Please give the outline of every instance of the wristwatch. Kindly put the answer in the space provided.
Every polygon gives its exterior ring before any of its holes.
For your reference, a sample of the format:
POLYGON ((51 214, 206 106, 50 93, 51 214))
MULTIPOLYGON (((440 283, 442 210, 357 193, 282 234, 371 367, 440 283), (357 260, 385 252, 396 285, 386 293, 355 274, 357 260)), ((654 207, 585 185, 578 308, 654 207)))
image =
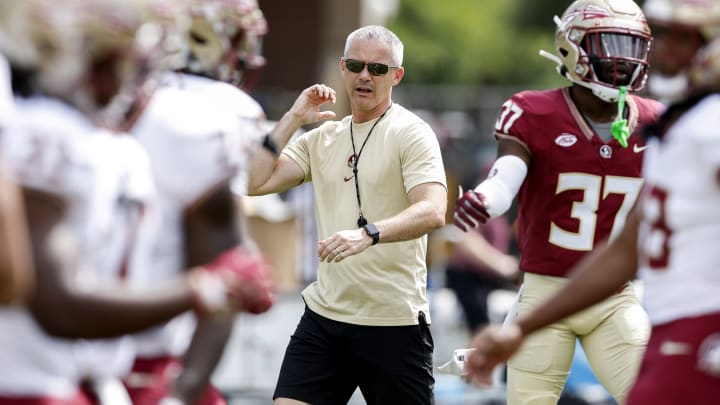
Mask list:
POLYGON ((372 239, 373 240, 372 245, 374 245, 378 243, 380 238, 380 233, 376 226, 371 223, 366 224, 362 227, 365 231, 372 239))

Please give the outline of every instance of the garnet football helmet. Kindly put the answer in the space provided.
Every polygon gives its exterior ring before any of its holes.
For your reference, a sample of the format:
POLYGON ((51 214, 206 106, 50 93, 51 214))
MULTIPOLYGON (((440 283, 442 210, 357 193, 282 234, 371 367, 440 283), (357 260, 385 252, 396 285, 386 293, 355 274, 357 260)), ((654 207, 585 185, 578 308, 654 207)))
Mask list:
POLYGON ((637 91, 643 88, 647 77, 648 67, 648 58, 651 40, 650 31, 642 10, 631 0, 577 0, 568 7, 562 16, 553 18, 557 26, 555 36, 556 56, 541 50, 541 55, 548 57, 558 64, 558 72, 572 82, 590 89, 598 97, 607 102, 617 102, 620 87, 625 86, 630 91, 637 91))
POLYGON ((661 35, 675 36, 686 35, 693 39, 681 41, 684 48, 696 46, 688 51, 678 52, 671 49, 656 50, 653 55, 654 65, 650 75, 650 91, 656 95, 672 101, 681 98, 691 91, 712 87, 716 88, 720 77, 719 44, 717 39, 720 35, 720 3, 716 0, 646 0, 643 9, 650 25, 661 35))
POLYGON ((255 0, 204 0, 190 9, 191 25, 187 35, 188 58, 186 70, 235 84, 246 84, 249 73, 264 66, 266 61, 262 56, 262 37, 267 33, 267 23, 255 0))

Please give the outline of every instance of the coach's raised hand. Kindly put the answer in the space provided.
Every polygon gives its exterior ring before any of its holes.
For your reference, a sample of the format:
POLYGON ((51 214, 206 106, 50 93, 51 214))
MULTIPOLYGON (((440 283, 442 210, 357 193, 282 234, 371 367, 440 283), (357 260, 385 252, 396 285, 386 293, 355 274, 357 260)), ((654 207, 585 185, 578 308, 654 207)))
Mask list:
POLYGON ((334 118, 336 114, 332 111, 321 111, 320 107, 329 102, 336 103, 336 93, 334 89, 324 84, 315 84, 302 91, 291 108, 287 113, 290 115, 302 125, 310 124, 325 120, 334 118))

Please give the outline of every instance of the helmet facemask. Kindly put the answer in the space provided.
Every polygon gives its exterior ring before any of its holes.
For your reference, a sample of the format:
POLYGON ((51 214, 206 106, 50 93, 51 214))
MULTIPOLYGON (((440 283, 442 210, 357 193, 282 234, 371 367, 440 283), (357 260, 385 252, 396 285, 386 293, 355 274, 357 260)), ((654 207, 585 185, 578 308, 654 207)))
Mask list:
POLYGON ((266 61, 262 56, 262 38, 268 29, 262 13, 254 1, 244 0, 207 0, 192 11, 192 23, 187 36, 188 57, 187 66, 188 71, 237 85, 244 84, 248 81, 245 75, 264 66, 266 61))
POLYGON ((578 64, 586 64, 590 67, 587 79, 591 82, 596 82, 616 89, 623 85, 631 91, 637 91, 643 87, 648 67, 647 61, 649 48, 648 40, 635 36, 622 33, 603 32, 601 33, 590 33, 585 35, 582 48, 585 52, 586 61, 581 60, 578 64))

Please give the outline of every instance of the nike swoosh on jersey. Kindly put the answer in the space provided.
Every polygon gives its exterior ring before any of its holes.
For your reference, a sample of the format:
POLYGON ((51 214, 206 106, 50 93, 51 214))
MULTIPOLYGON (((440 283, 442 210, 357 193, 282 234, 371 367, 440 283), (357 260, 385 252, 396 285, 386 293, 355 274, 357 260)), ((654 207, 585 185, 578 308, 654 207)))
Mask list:
POLYGON ((680 355, 684 355, 691 354, 693 349, 691 345, 687 343, 671 341, 667 340, 662 343, 659 350, 661 354, 667 356, 680 355))
POLYGON ((645 150, 648 146, 640 146, 636 144, 634 144, 633 147, 633 152, 638 153, 639 153, 645 150))
POLYGON ((353 180, 354 175, 350 175, 352 176, 348 176, 344 177, 344 182, 347 182, 351 180, 352 178, 353 180))

